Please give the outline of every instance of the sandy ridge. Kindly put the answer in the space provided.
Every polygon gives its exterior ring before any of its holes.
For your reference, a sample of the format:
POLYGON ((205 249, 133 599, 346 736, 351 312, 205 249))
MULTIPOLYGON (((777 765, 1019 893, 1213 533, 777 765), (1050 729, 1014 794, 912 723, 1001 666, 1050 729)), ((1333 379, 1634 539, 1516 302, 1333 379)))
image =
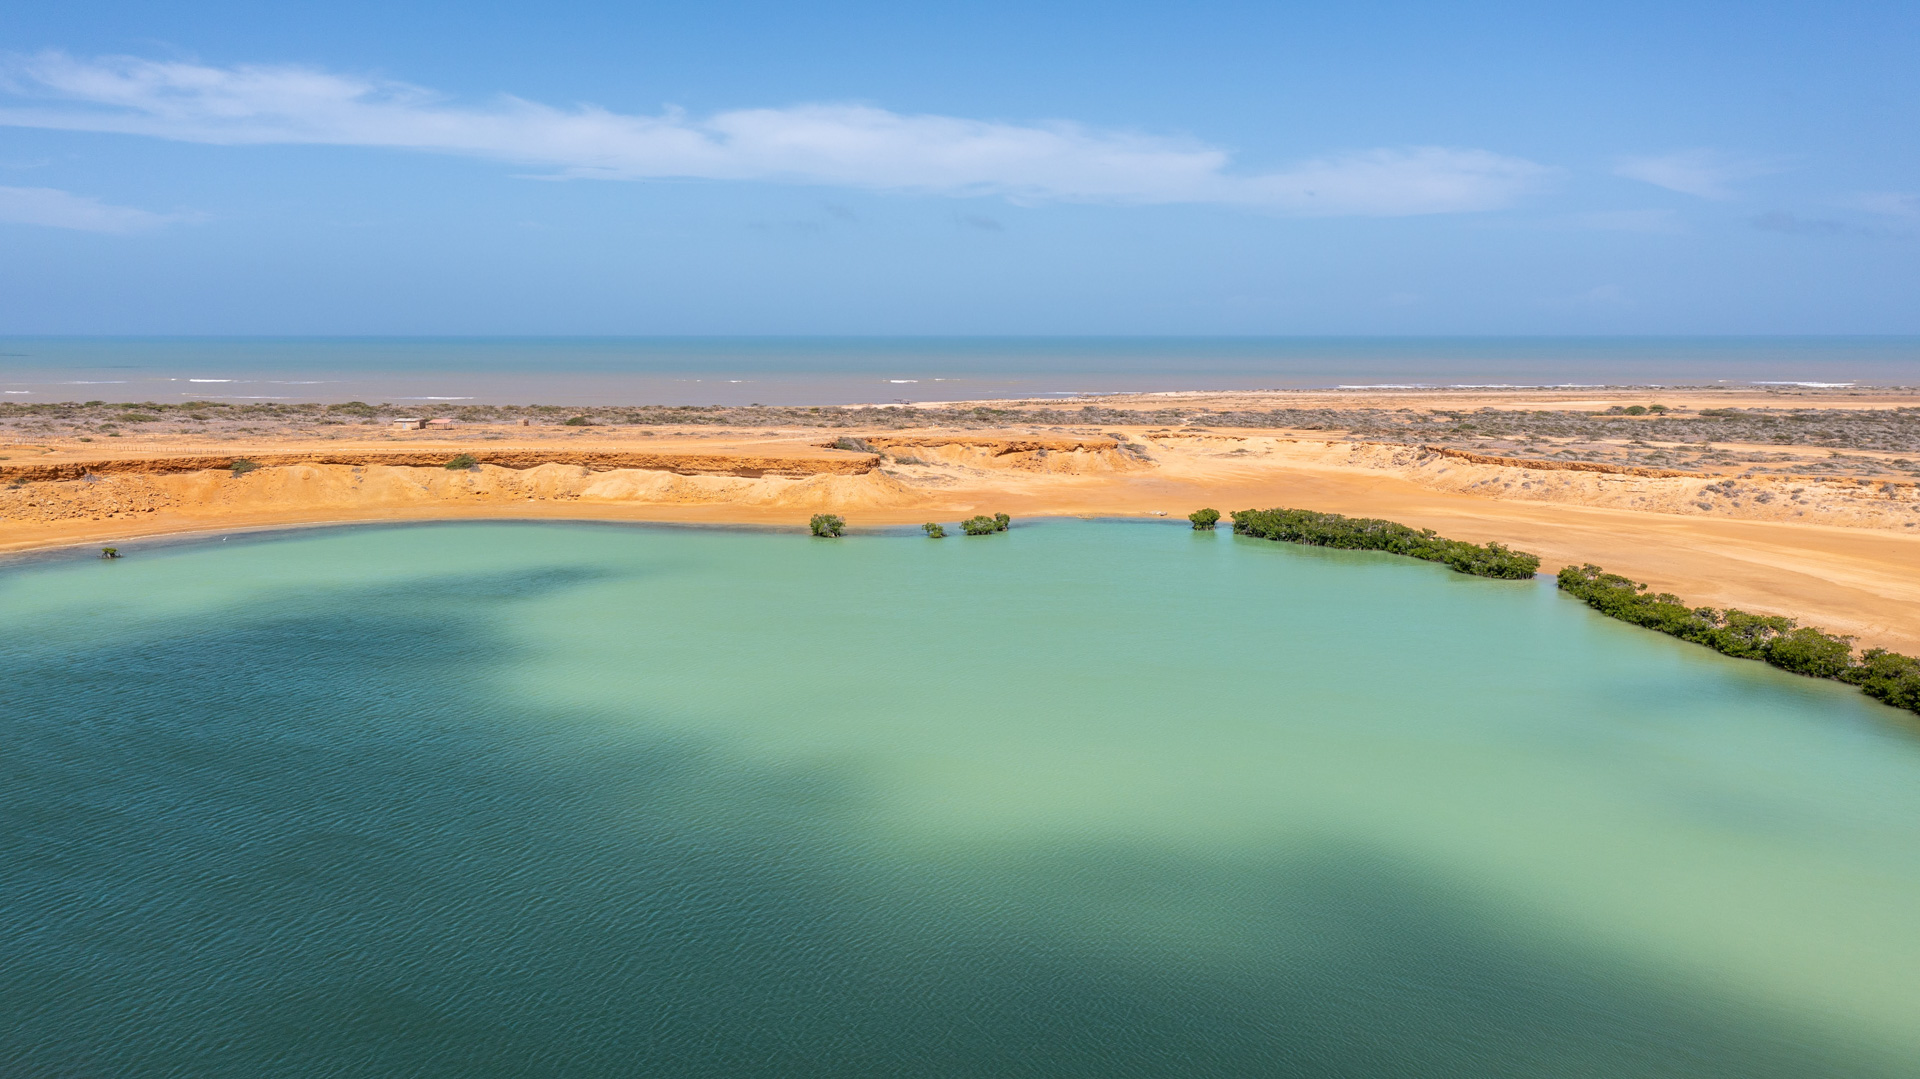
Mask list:
POLYGON ((473 457, 477 463, 522 470, 548 464, 575 465, 595 470, 642 469, 684 475, 720 475, 755 478, 764 476, 859 475, 871 471, 881 460, 874 454, 827 456, 776 456, 732 452, 682 453, 598 450, 461 448, 457 450, 336 450, 297 452, 252 451, 217 455, 163 455, 132 458, 110 458, 0 466, 0 480, 47 481, 84 479, 88 474, 156 474, 229 469, 241 459, 263 467, 302 464, 444 467, 457 452, 473 457))
POLYGON ((1889 477, 1754 475, 1743 459, 1713 472, 1490 453, 1415 442, 1377 442, 1332 430, 1178 426, 1151 418, 1129 425, 1111 411, 1085 430, 1006 423, 998 428, 869 426, 658 429, 470 424, 416 438, 354 428, 235 435, 228 445, 28 440, 1 453, 33 453, 0 463, 0 552, 83 544, 128 544, 143 536, 304 524, 441 519, 611 520, 777 525, 801 530, 811 512, 840 512, 858 529, 1005 512, 1020 520, 1044 516, 1181 516, 1203 505, 1225 510, 1287 506, 1390 519, 1473 542, 1496 540, 1543 556, 1543 570, 1591 562, 1703 604, 1784 615, 1910 654, 1920 653, 1920 492, 1910 480, 1889 477), (473 469, 447 470, 444 463, 463 452, 482 462, 473 469), (264 466, 238 477, 229 468, 240 456, 264 466))

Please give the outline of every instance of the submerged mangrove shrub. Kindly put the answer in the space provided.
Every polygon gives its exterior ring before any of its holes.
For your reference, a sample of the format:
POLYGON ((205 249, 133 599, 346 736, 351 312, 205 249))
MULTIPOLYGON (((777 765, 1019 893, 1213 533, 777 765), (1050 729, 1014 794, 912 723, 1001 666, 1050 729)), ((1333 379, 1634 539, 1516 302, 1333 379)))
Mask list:
POLYGON ((843 517, 832 514, 816 514, 810 518, 810 529, 813 536, 820 537, 840 537, 843 533, 846 523, 843 517))
POLYGON ((1856 663, 1852 655, 1852 638, 1802 626, 1787 617, 1754 615, 1734 609, 1720 611, 1710 607, 1689 608, 1672 593, 1649 593, 1648 586, 1591 565, 1565 567, 1558 575, 1558 586, 1602 614, 1700 644, 1734 657, 1760 660, 1792 673, 1851 683, 1879 701, 1920 713, 1920 660, 1881 649, 1868 650, 1856 663))
POLYGON ((1343 549, 1376 550, 1445 564, 1459 572, 1491 578, 1528 579, 1537 573, 1540 559, 1536 555, 1507 548, 1497 543, 1481 545, 1444 538, 1429 529, 1416 529, 1390 521, 1303 510, 1278 508, 1266 510, 1245 510, 1232 513, 1234 532, 1267 539, 1343 549))
POLYGON ((944 538, 946 534, 942 525, 934 522, 928 522, 921 526, 923 530, 929 538, 944 538))
POLYGON ((966 535, 972 536, 989 534, 1005 531, 1010 527, 1011 518, 1007 514, 1000 513, 990 516, 978 515, 961 522, 966 535))
POLYGON ((449 470, 463 470, 470 469, 478 465, 478 460, 471 454, 462 453, 449 460, 444 467, 449 470))
POLYGON ((244 458, 240 458, 233 461, 230 466, 231 474, 236 477, 257 469, 261 467, 257 462, 244 458))
POLYGON ((1011 519, 1009 515, 1002 513, 997 513, 992 516, 995 523, 995 531, 1006 531, 1010 528, 1011 519))
POLYGON ((1213 530, 1221 516, 1218 510, 1210 508, 1204 508, 1187 515, 1194 530, 1213 530))

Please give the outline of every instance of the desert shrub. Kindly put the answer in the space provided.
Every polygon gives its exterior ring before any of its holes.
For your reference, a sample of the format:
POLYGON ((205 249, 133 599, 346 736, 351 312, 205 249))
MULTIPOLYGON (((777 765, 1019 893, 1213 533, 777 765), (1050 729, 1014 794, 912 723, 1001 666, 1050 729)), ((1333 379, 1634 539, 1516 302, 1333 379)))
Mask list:
POLYGON ((813 515, 810 520, 810 529, 813 536, 820 537, 839 537, 843 534, 846 524, 845 520, 841 516, 825 513, 813 515))
POLYGON ((933 522, 928 522, 921 526, 923 530, 929 538, 944 538, 946 534, 944 528, 941 524, 933 522))
POLYGON ((841 436, 832 443, 832 448, 843 450, 872 453, 878 452, 872 445, 863 439, 851 436, 841 436))
POLYGON ((158 422, 162 417, 150 413, 134 412, 127 412, 115 418, 121 422, 132 423, 158 422))
POLYGON ((465 470, 475 468, 479 463, 476 457, 470 454, 462 453, 449 460, 444 467, 449 470, 465 470))
POLYGON ((587 417, 577 415, 569 418, 563 421, 563 425, 570 426, 591 426, 592 422, 587 417))
POLYGON ((261 467, 257 462, 243 458, 237 458, 230 465, 231 474, 236 477, 255 470, 261 467))
POLYGON ((1529 579, 1538 571, 1539 559, 1530 553, 1512 550, 1494 542, 1484 546, 1440 537, 1430 529, 1417 529, 1389 521, 1293 509, 1241 510, 1232 514, 1235 533, 1274 540, 1343 549, 1377 550, 1445 564, 1458 572, 1494 578, 1529 579))
POLYGON ((961 525, 966 535, 970 536, 987 535, 1001 530, 995 518, 982 515, 977 515, 962 522, 961 525))
POLYGON ((1217 510, 1210 508, 1204 508, 1188 515, 1194 530, 1213 530, 1221 516, 1217 510))
POLYGON ((1650 411, 1645 406, 1637 405, 1634 405, 1625 407, 1623 411, 1626 415, 1638 416, 1645 415, 1650 411))

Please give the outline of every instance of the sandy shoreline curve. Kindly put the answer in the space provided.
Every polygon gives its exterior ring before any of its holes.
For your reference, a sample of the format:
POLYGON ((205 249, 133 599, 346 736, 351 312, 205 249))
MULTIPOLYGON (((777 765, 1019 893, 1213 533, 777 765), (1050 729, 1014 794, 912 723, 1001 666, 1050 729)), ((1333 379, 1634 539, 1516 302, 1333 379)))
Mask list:
MULTIPOLYGON (((1353 430, 1221 426, 1217 418, 1299 403, 1300 393, 1180 396, 1181 405, 1214 411, 1173 422, 1163 394, 1101 400, 1097 422, 1071 423, 1013 402, 978 403, 979 413, 948 412, 939 426, 694 426, 459 421, 440 429, 394 432, 389 423, 252 425, 245 431, 130 431, 112 439, 15 425, 0 436, 0 554, 109 543, 136 550, 140 539, 309 525, 441 520, 608 521, 803 527, 811 512, 840 512, 855 528, 955 521, 981 511, 1032 517, 1178 517, 1203 506, 1232 510, 1286 506, 1395 520, 1474 542, 1497 541, 1542 555, 1544 572, 1589 561, 1699 604, 1789 615, 1869 644, 1920 654, 1920 491, 1906 471, 1904 427, 1885 427, 1836 470, 1834 449, 1720 443, 1677 462, 1642 458, 1660 431, 1686 425, 1622 427, 1623 438, 1525 436, 1530 440, 1462 441, 1463 429, 1494 426, 1495 409, 1548 424, 1609 422, 1653 393, 1510 391, 1320 395, 1314 419, 1350 410, 1353 430), (1380 436, 1380 424, 1422 419, 1422 409, 1449 419, 1409 429, 1406 441, 1380 436), (477 459, 470 468, 443 467, 462 453, 477 459), (261 466, 235 475, 236 458, 261 466)), ((1664 407, 1690 417, 1816 404, 1835 421, 1875 414, 1907 420, 1920 406, 1915 394, 1763 394, 1752 391, 1659 395, 1664 407)))

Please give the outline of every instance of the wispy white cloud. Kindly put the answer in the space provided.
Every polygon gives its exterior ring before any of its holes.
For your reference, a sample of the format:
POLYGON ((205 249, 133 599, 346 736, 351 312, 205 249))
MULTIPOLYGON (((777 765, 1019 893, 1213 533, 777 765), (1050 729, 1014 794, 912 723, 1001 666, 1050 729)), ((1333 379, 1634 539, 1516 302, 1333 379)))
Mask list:
POLYGON ((106 233, 131 233, 156 228, 182 219, 182 215, 163 214, 135 208, 106 204, 97 199, 51 188, 0 186, 0 224, 21 224, 106 233))
POLYGON ((1571 218, 1576 227, 1595 230, 1660 234, 1675 234, 1685 232, 1686 226, 1679 214, 1667 209, 1639 210, 1595 211, 1576 214, 1571 218))
POLYGON ((1431 147, 1379 149, 1331 154, 1268 173, 1234 171, 1230 153, 1192 140, 1090 128, 1070 123, 1012 123, 930 115, 907 115, 865 105, 819 104, 727 111, 699 119, 671 109, 656 115, 629 115, 591 106, 559 108, 508 96, 483 107, 459 105, 417 86, 282 65, 211 66, 120 57, 86 62, 58 53, 44 53, 7 64, 4 85, 16 103, 0 108, 0 125, 130 134, 210 144, 316 144, 394 148, 474 156, 538 168, 557 178, 757 180, 1039 200, 1127 203, 1206 203, 1246 205, 1301 215, 1404 215, 1488 210, 1507 205, 1551 176, 1554 169, 1486 150, 1431 147))
POLYGON ((1612 283, 1606 283, 1569 295, 1561 295, 1545 298, 1539 301, 1544 307, 1569 310, 1606 311, 1633 306, 1635 301, 1620 285, 1612 283))
POLYGON ((1920 219, 1920 195, 1896 192, 1873 192, 1860 195, 1851 200, 1851 206, 1872 213, 1911 220, 1920 219))
POLYGON ((1757 230, 1793 235, 1840 235, 1852 231, 1843 223, 1837 220, 1805 218, 1793 213, 1784 211, 1770 211, 1751 218, 1749 222, 1757 230))
POLYGON ((1737 196, 1731 185, 1739 181, 1768 173, 1775 170, 1761 162, 1734 158, 1710 149, 1693 149, 1658 155, 1621 158, 1614 171, 1617 175, 1649 183, 1671 190, 1703 198, 1721 200, 1737 196))

